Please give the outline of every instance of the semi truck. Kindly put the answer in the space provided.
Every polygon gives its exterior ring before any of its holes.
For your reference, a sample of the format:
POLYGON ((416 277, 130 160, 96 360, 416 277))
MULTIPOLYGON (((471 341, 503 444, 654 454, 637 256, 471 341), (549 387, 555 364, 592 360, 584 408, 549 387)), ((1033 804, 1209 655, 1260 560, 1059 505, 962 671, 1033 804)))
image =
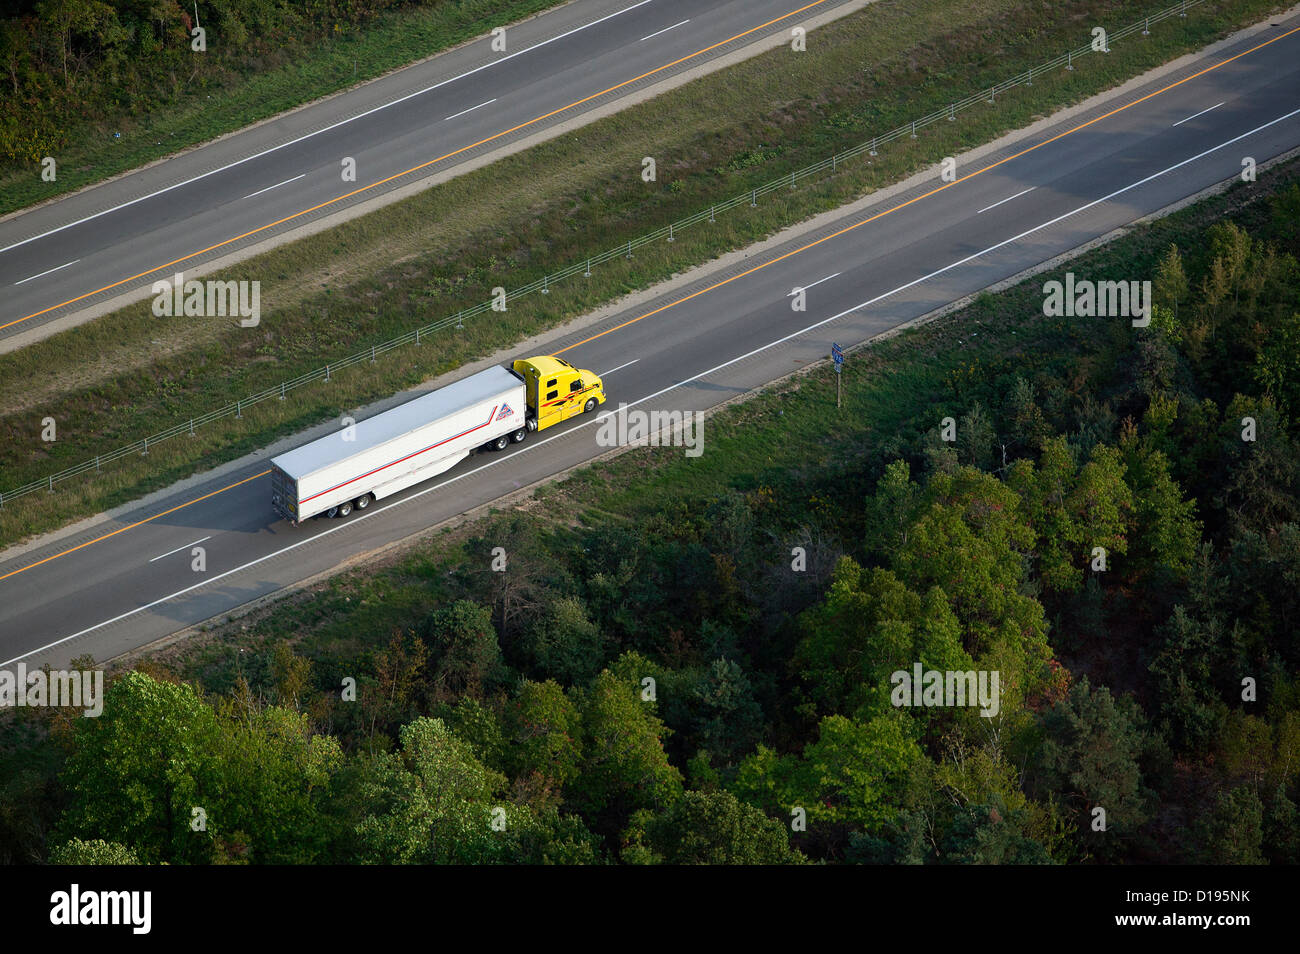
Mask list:
POLYGON ((444 472, 477 450, 500 450, 525 440, 529 433, 593 410, 607 400, 600 377, 552 355, 515 360, 510 367, 494 366, 271 459, 272 506, 278 514, 296 524, 315 516, 342 517, 444 472))

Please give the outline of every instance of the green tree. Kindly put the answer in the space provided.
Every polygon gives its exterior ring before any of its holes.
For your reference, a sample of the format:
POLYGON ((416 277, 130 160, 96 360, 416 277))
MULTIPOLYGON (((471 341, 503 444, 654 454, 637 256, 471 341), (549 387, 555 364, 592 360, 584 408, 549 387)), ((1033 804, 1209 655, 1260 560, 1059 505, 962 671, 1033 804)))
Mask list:
POLYGON ((523 681, 513 699, 505 706, 503 720, 508 772, 515 778, 536 777, 547 790, 558 791, 578 777, 582 756, 582 719, 577 707, 555 681, 539 682, 523 681))
POLYGON ((740 766, 734 788, 740 799, 762 806, 772 814, 788 817, 791 812, 802 807, 810 822, 829 822, 869 828, 886 823, 902 805, 911 775, 924 760, 910 720, 900 712, 892 711, 861 722, 837 715, 821 719, 818 738, 806 746, 801 757, 779 757, 762 746, 740 766))
POLYGON ((1160 450, 1147 450, 1134 447, 1128 452, 1128 480, 1132 490, 1136 528, 1131 559, 1138 569, 1147 573, 1169 573, 1179 576, 1186 574, 1194 562, 1201 539, 1202 525, 1196 514, 1197 504, 1194 498, 1186 498, 1172 476, 1168 458, 1160 450))
POLYGON ((188 685, 160 682, 134 671, 115 681, 107 692, 102 717, 78 721, 65 774, 71 801, 59 825, 62 838, 102 839, 131 847, 142 862, 201 863, 214 860, 295 863, 315 861, 334 834, 318 819, 343 756, 335 739, 314 734, 306 716, 283 708, 256 708, 227 700, 217 712, 188 685))
POLYGON ((1217 732, 1219 724, 1218 697, 1211 674, 1218 669, 1225 638, 1221 621, 1216 615, 1205 619, 1197 618, 1180 604, 1174 610, 1169 620, 1155 631, 1161 646, 1148 667, 1154 681, 1160 716, 1169 726, 1171 743, 1176 751, 1189 752, 1203 750, 1217 732))
POLYGON ((1077 589, 1083 582, 1083 571, 1080 551, 1083 537, 1069 500, 1078 475, 1078 469, 1067 441, 1062 436, 1045 440, 1038 464, 1028 460, 1018 461, 1010 470, 1007 481, 1019 496, 1023 511, 1034 532, 1038 574, 1047 590, 1055 592, 1067 592, 1077 589))
POLYGON ((607 644, 600 627, 592 621, 582 600, 576 596, 562 596, 548 602, 539 617, 531 626, 525 641, 527 655, 532 671, 566 685, 586 684, 600 669, 605 660, 607 644))
POLYGON ((752 748, 762 735, 764 724, 763 712, 754 696, 754 690, 744 669, 734 660, 720 658, 713 661, 706 667, 690 692, 691 728, 693 737, 726 765, 731 765, 752 748))
POLYGON ((689 791, 666 809, 633 826, 628 837, 641 851, 623 853, 626 859, 668 864, 763 865, 800 863, 804 860, 801 854, 790 847, 787 832, 783 825, 725 791, 710 793, 689 791))
POLYGON ((458 600, 451 605, 433 612, 424 623, 424 633, 433 651, 435 688, 438 695, 444 697, 457 697, 463 694, 479 695, 485 683, 501 666, 499 645, 488 608, 467 600, 458 600))
POLYGON ((492 827, 493 796, 504 784, 504 777, 486 768, 474 755, 469 745, 456 737, 440 719, 421 718, 400 729, 401 752, 380 754, 370 761, 360 781, 360 796, 367 810, 356 826, 362 863, 473 863, 491 860, 500 841, 492 827))
POLYGON ((662 744, 667 729, 648 703, 642 700, 638 684, 607 670, 598 675, 589 690, 574 692, 582 718, 582 768, 567 790, 570 797, 588 819, 598 819, 597 830, 620 829, 633 811, 643 808, 656 809, 667 805, 680 796, 682 781, 679 771, 670 764, 662 744))
POLYGON ((105 692, 104 711, 99 718, 76 720, 72 750, 62 780, 70 801, 58 827, 61 839, 101 839, 132 847, 142 862, 203 863, 212 859, 213 841, 208 833, 191 831, 192 809, 199 808, 211 814, 223 785, 218 754, 222 750, 221 727, 214 712, 189 685, 158 682, 142 674, 132 671, 113 681, 105 692))
POLYGON ((1003 413, 1013 442, 1020 449, 1032 452, 1038 451, 1051 433, 1051 429, 1042 410, 1038 404, 1033 385, 1023 377, 1017 376, 1013 382, 1005 404, 1003 413))
POLYGON ((132 866, 140 863, 133 850, 125 845, 100 839, 83 840, 79 838, 73 838, 63 844, 55 846, 50 853, 49 864, 57 865, 132 866))
POLYGON ((218 849, 228 857, 275 864, 300 864, 318 861, 334 834, 320 820, 322 807, 331 795, 331 781, 343 762, 342 750, 334 737, 314 734, 307 716, 286 708, 274 707, 237 715, 231 705, 221 709, 221 728, 216 755, 219 771, 215 802, 206 808, 209 827, 217 841, 218 849))
POLYGON ((1224 865, 1257 865, 1266 863, 1263 853, 1263 804, 1252 786, 1244 785, 1218 793, 1209 812, 1198 817, 1195 827, 1200 842, 1199 859, 1202 863, 1224 865))
POLYGON ((1018 494, 995 478, 966 467, 956 474, 934 474, 925 488, 925 506, 893 562, 896 575, 911 591, 924 593, 936 587, 942 590, 962 628, 964 647, 974 658, 998 645, 1007 648, 1006 663, 1019 660, 1013 673, 1003 674, 1028 683, 1038 678, 1037 671, 1050 655, 1046 640, 1046 625, 1040 603, 1024 593, 1027 563, 1034 544, 1034 534, 1020 510, 1018 494))
POLYGON ((1051 863, 1046 849, 1028 833, 1028 812, 1023 808, 1009 811, 998 796, 994 796, 987 804, 965 804, 959 807, 939 851, 942 861, 953 864, 982 865, 1010 864, 1015 865, 1039 865, 1051 863))
POLYGON ((1181 254, 1176 244, 1171 243, 1157 267, 1153 283, 1153 292, 1156 303, 1171 310, 1177 321, 1179 303, 1186 299, 1189 292, 1189 282, 1183 264, 1181 254))
POLYGON ((794 668, 800 673, 819 714, 855 714, 867 706, 873 713, 889 708, 890 674, 901 669, 910 671, 917 660, 930 669, 963 670, 973 667, 961 644, 962 630, 941 589, 934 587, 923 598, 907 589, 891 570, 864 570, 847 556, 838 563, 827 598, 801 615, 798 627, 802 637, 795 653, 794 668))
POLYGON ((1059 795, 1072 812, 1080 841, 1094 854, 1104 859, 1121 856, 1123 842, 1130 840, 1150 815, 1150 794, 1143 784, 1141 761, 1150 744, 1141 712, 1131 698, 1114 699, 1107 688, 1093 689, 1085 677, 1073 686, 1068 696, 1051 708, 1043 718, 1044 737, 1038 756, 1038 772, 1045 790, 1059 795), (1105 831, 1096 828, 1102 818, 1095 810, 1104 810, 1105 831))
POLYGON ((865 510, 866 544, 869 550, 887 560, 891 558, 900 545, 906 542, 908 529, 915 518, 921 499, 922 488, 911 481, 909 466, 905 460, 897 459, 888 464, 884 473, 877 484, 875 495, 867 500, 865 510))

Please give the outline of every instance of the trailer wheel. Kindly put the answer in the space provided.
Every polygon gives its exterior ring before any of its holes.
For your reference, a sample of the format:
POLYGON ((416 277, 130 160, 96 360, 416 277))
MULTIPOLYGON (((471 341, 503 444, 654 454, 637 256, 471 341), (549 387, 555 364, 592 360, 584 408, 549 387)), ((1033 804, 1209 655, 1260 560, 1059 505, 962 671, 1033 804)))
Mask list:
POLYGON ((357 510, 363 510, 367 508, 374 499, 373 494, 367 493, 356 499, 354 503, 357 510))
POLYGON ((524 441, 527 436, 528 432, 527 428, 520 428, 511 435, 511 438, 514 443, 520 443, 524 441))
POLYGON ((352 512, 353 506, 351 502, 344 502, 338 507, 339 517, 347 517, 352 512))
POLYGON ((593 397, 588 399, 584 405, 584 413, 589 413, 597 407, 598 403, 597 399, 593 397))
POLYGON ((507 435, 503 435, 490 443, 490 446, 497 451, 504 450, 509 445, 510 441, 509 437, 507 435))

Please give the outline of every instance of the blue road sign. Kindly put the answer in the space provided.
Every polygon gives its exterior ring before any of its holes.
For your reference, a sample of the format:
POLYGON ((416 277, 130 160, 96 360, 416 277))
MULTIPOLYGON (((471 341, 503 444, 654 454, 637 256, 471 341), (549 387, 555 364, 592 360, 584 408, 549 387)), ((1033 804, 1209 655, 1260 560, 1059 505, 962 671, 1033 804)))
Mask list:
POLYGON ((842 349, 837 343, 832 343, 832 356, 834 361, 837 366, 843 364, 844 356, 842 349))

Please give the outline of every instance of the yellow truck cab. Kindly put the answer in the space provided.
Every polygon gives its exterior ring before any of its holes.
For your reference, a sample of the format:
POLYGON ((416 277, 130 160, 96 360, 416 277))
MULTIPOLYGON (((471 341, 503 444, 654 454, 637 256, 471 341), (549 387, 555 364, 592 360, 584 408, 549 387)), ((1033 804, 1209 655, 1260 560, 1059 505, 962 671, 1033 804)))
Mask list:
POLYGON ((564 360, 551 356, 538 356, 514 361, 511 368, 525 381, 529 429, 540 430, 582 413, 591 411, 607 400, 601 378, 589 370, 577 369, 564 360))

